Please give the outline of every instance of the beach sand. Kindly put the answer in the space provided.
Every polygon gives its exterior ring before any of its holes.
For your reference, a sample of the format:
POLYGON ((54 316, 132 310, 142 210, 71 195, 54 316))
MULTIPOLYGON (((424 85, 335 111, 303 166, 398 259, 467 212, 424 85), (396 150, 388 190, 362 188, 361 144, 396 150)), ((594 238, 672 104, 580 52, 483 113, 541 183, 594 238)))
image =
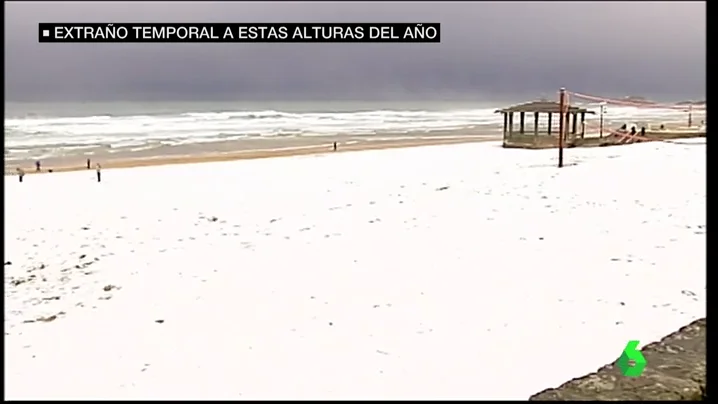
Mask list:
POLYGON ((612 148, 577 148, 566 151, 564 169, 556 169, 556 150, 506 150, 497 142, 416 147, 291 157, 115 169, 97 184, 93 172, 70 172, 5 180, 5 399, 22 399, 453 399, 520 400, 615 361, 630 339, 649 343, 706 314, 706 163, 705 138, 701 144, 646 143, 612 148))
POLYGON ((36 174, 53 173, 86 170, 86 158, 91 158, 91 169, 95 169, 95 164, 100 163, 103 169, 124 168, 159 165, 200 163, 278 157, 294 156, 334 152, 332 143, 337 142, 337 152, 342 152, 398 148, 480 142, 500 139, 502 136, 489 133, 482 135, 450 134, 439 135, 435 133, 421 137, 414 134, 403 138, 399 136, 378 136, 378 139, 352 137, 325 137, 317 139, 286 140, 245 142, 229 142, 170 148, 165 148, 159 155, 157 151, 149 151, 142 153, 108 154, 97 156, 78 156, 61 159, 42 160, 42 169, 39 173, 35 170, 34 161, 20 161, 5 163, 5 175, 16 175, 17 166, 23 168, 26 174, 36 174), (240 147, 245 149, 236 150, 240 147))

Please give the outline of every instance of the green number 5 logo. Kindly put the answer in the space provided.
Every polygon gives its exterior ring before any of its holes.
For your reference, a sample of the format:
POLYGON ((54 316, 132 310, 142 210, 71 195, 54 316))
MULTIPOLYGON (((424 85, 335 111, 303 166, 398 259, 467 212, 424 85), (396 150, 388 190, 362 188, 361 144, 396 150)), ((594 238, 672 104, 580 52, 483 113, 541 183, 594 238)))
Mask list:
POLYGON ((634 340, 628 342, 617 362, 617 366, 621 371, 624 376, 631 377, 639 377, 643 372, 646 366, 647 362, 641 351, 637 349, 640 341, 634 340))

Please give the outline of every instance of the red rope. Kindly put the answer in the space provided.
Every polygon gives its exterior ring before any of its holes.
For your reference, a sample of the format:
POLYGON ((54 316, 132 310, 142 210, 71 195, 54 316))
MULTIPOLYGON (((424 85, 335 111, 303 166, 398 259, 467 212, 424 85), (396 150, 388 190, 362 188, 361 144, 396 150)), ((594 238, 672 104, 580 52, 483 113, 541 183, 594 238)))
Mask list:
POLYGON ((579 93, 569 92, 577 98, 595 102, 604 102, 610 104, 614 104, 622 106, 626 106, 642 108, 652 108, 673 109, 677 109, 686 111, 690 109, 698 111, 705 110, 707 106, 703 105, 686 105, 666 104, 662 104, 648 101, 644 102, 640 101, 622 100, 603 97, 579 93))

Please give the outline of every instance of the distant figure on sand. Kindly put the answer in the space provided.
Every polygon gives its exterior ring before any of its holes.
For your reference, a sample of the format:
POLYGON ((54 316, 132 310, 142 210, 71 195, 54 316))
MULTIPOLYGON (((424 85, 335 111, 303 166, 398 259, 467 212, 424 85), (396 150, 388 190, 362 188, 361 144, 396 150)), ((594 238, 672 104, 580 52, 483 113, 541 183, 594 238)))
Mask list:
POLYGON ((333 151, 336 151, 337 149, 337 142, 334 142, 333 145, 333 151))
POLYGON ((19 181, 20 182, 22 183, 24 178, 25 173, 23 169, 19 167, 16 170, 18 175, 19 181))
POLYGON ((42 171, 41 170, 41 163, 39 160, 35 162, 36 170, 38 172, 42 171))
POLYGON ((101 166, 98 162, 96 165, 96 168, 97 182, 101 182, 101 166))
POLYGON ((88 158, 86 161, 86 167, 88 170, 91 169, 91 159, 88 158))

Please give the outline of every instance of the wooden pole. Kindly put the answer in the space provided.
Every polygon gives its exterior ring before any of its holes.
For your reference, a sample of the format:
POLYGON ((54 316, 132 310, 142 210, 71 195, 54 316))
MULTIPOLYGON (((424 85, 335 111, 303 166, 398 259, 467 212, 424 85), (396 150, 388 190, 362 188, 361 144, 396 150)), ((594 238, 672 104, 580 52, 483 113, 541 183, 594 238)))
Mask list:
POLYGON ((692 105, 689 105, 688 114, 688 128, 691 128, 692 124, 692 105))
POLYGON ((603 136, 603 131, 604 117, 605 105, 601 104, 600 107, 600 123, 599 134, 599 138, 602 138, 603 136))
POLYGON ((559 98, 559 124, 558 139, 559 137, 558 146, 559 151, 558 160, 558 167, 561 168, 563 167, 563 159, 564 137, 564 127, 566 115, 564 111, 565 111, 565 100, 566 94, 564 88, 561 88, 559 98))

